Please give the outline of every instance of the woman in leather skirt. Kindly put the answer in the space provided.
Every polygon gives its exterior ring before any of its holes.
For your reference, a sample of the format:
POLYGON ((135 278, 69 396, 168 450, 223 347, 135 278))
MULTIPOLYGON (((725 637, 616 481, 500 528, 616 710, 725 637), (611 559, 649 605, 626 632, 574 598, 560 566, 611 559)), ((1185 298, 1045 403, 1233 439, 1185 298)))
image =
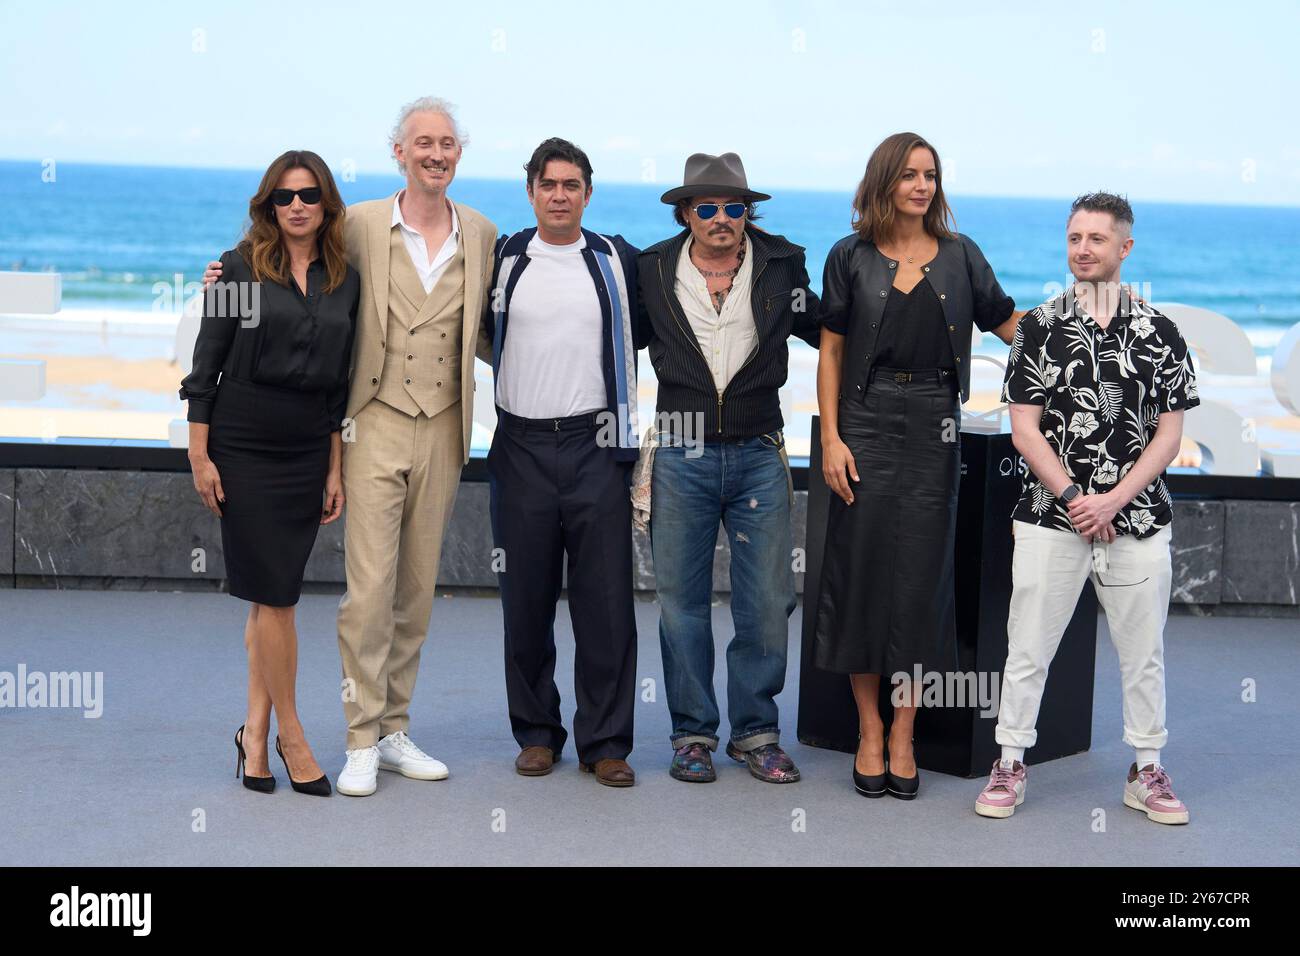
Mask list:
POLYGON ((865 796, 915 797, 920 788, 911 739, 920 689, 911 679, 914 670, 947 672, 956 668, 953 566, 960 456, 960 403, 968 396, 972 324, 1010 343, 1019 317, 975 243, 952 229, 937 151, 915 133, 898 133, 884 140, 873 152, 855 198, 854 233, 832 247, 824 272, 818 390, 824 478, 832 491, 816 625, 815 664, 822 669, 849 674, 859 714, 861 736, 852 774, 856 789, 865 796), (879 706, 881 674, 891 675, 893 714, 887 747, 879 706))

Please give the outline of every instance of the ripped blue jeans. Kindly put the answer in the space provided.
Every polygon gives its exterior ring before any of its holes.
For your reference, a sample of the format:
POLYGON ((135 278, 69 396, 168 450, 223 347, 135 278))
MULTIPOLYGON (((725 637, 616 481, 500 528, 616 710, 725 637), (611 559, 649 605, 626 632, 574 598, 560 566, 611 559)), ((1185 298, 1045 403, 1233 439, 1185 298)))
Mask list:
POLYGON ((671 436, 662 435, 654 457, 650 533, 660 612, 659 629, 667 700, 672 720, 671 742, 675 748, 697 740, 716 750, 720 716, 714 689, 714 643, 711 620, 714 562, 719 523, 725 528, 730 546, 731 609, 735 633, 727 648, 727 694, 732 743, 742 752, 779 741, 778 709, 774 699, 785 683, 790 614, 796 605, 792 559, 791 484, 781 431, 736 441, 688 447, 670 445, 671 436))

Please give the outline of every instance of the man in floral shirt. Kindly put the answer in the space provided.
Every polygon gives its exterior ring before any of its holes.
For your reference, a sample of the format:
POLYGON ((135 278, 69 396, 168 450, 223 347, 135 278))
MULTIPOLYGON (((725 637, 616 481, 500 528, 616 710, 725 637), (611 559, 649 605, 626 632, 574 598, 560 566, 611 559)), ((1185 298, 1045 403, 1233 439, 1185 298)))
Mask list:
POLYGON ((1173 506, 1162 475, 1180 448, 1184 410, 1199 404, 1188 348, 1172 320, 1132 297, 1120 284, 1121 264, 1132 249, 1133 210, 1123 197, 1097 192, 1075 200, 1067 226, 1067 256, 1075 285, 1021 318, 1013 343, 1001 397, 1010 404, 1014 444, 1029 468, 1014 515, 1013 591, 1008 622, 1008 648, 996 735, 1003 752, 976 803, 977 814, 1008 818, 1025 797, 1024 753, 1036 740, 1035 726, 1047 673, 1086 578, 1091 577, 1104 610, 1122 671, 1124 740, 1137 750, 1124 790, 1124 803, 1159 823, 1187 823, 1189 816, 1159 759, 1166 741, 1163 633, 1171 587, 1170 526, 1173 506))

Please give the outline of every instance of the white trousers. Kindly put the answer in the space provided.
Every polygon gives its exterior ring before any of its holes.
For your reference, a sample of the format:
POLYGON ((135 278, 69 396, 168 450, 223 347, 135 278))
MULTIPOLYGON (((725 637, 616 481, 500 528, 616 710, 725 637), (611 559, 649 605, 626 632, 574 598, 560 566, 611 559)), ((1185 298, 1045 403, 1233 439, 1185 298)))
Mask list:
POLYGON ((1167 742, 1163 639, 1171 588, 1170 526, 1143 540, 1121 534, 1111 543, 1094 546, 1075 533, 1014 521, 1013 588, 1008 621, 1008 655, 1003 676, 996 740, 999 745, 1028 749, 1036 743, 1036 723, 1048 671, 1086 579, 1092 578, 1119 660, 1122 678, 1124 741, 1135 748, 1160 750, 1167 742))

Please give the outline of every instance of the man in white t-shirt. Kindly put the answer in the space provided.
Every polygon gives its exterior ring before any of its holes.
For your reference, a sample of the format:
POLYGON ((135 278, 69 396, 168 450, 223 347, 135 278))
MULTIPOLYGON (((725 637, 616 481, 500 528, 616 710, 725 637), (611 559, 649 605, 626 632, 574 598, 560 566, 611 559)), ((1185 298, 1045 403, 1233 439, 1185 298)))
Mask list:
POLYGON ((617 236, 606 237, 581 228, 582 214, 592 195, 590 162, 581 149, 560 138, 542 142, 525 168, 537 226, 498 241, 487 324, 493 339, 494 386, 498 420, 488 458, 494 544, 504 560, 498 577, 503 608, 507 696, 513 734, 520 747, 515 769, 526 777, 549 774, 567 739, 554 680, 555 652, 553 625, 567 557, 569 605, 575 640, 576 711, 573 730, 580 768, 610 787, 633 786, 636 776, 625 760, 631 750, 635 691, 636 633, 633 605, 630 476, 636 459, 635 378, 636 251, 617 236))

